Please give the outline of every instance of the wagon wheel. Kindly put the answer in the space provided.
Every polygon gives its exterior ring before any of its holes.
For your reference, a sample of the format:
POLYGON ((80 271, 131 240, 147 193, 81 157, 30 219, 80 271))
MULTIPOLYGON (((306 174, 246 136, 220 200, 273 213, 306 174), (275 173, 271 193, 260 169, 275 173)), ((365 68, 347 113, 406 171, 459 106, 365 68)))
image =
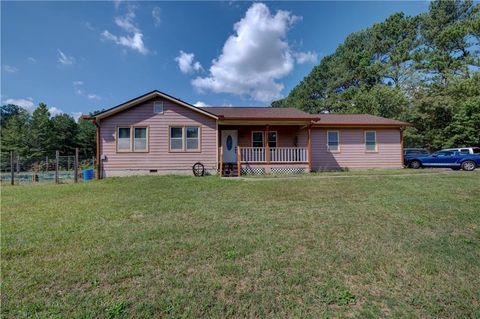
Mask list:
POLYGON ((192 168, 193 174, 196 176, 204 176, 205 171, 204 166, 202 163, 198 162, 194 164, 192 168))

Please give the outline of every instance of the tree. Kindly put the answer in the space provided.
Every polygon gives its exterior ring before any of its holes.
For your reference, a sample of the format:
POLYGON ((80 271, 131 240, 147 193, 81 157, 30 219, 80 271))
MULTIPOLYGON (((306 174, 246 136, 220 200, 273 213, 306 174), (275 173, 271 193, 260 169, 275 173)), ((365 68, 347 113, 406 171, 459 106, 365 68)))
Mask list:
POLYGON ((27 155, 29 150, 28 135, 30 127, 30 115, 27 111, 20 107, 15 105, 8 105, 6 106, 2 106, 2 118, 1 141, 2 139, 1 147, 2 155, 13 151, 22 156, 27 155))
POLYGON ((50 119, 50 114, 46 104, 40 103, 33 113, 32 117, 31 126, 31 137, 30 139, 31 155, 36 157, 45 156, 51 156, 55 150, 53 125, 50 119))
POLYGON ((51 120, 54 134, 53 138, 55 142, 56 150, 59 150, 61 154, 68 155, 73 154, 77 145, 76 141, 76 137, 78 132, 78 126, 74 119, 70 116, 66 114, 55 115, 51 120))
POLYGON ((83 157, 88 157, 95 156, 96 152, 96 128, 94 124, 89 121, 83 120, 81 117, 78 122, 78 132, 76 138, 76 142, 78 146, 83 157))
POLYGON ((325 57, 312 70, 284 99, 272 102, 273 107, 293 106, 311 113, 367 113, 406 121, 414 125, 405 131, 405 146, 429 147, 434 149, 468 143, 479 145, 478 134, 473 133, 477 128, 476 104, 480 95, 480 83, 478 79, 480 67, 480 4, 473 5, 472 1, 448 0, 431 1, 429 12, 413 17, 406 16, 402 13, 393 14, 384 21, 364 30, 350 34, 334 53, 325 57))

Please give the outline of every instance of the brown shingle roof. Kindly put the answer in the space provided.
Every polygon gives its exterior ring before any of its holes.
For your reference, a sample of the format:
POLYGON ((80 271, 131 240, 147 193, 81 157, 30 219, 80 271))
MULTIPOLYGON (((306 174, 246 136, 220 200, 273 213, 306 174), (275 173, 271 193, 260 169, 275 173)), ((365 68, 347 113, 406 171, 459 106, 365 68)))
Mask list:
POLYGON ((218 116, 227 119, 254 119, 258 120, 269 119, 286 119, 290 120, 293 119, 297 119, 314 120, 319 118, 319 115, 314 115, 307 113, 295 108, 283 108, 261 107, 202 107, 201 109, 218 116))
POLYGON ((405 126, 409 125, 408 123, 367 114, 310 114, 295 108, 283 108, 261 107, 239 107, 202 107, 203 110, 225 119, 233 119, 240 120, 244 119, 255 120, 267 120, 265 119, 280 120, 284 119, 287 120, 298 119, 311 120, 316 125, 321 126, 336 125, 343 126, 341 125, 350 126, 356 125, 363 126, 373 126, 377 125, 384 126, 405 126))
POLYGON ((316 125, 323 125, 321 126, 330 125, 366 125, 397 126, 407 126, 410 124, 408 123, 395 120, 372 115, 368 114, 318 114, 321 120, 313 122, 316 125))

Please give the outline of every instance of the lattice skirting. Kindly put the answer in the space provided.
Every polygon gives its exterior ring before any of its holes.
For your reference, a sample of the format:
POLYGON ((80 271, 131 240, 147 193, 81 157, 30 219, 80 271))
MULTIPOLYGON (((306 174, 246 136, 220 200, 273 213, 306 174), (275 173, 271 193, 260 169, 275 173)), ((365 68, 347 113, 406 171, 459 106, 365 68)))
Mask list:
POLYGON ((262 175, 266 173, 265 168, 257 167, 241 167, 241 174, 244 175, 262 175))
POLYGON ((274 174, 302 174, 306 172, 305 168, 299 167, 272 167, 271 169, 271 173, 274 174))
POLYGON ((241 166, 241 175, 263 175, 267 173, 276 174, 301 174, 306 173, 306 168, 302 167, 273 167, 269 168, 261 167, 241 166))

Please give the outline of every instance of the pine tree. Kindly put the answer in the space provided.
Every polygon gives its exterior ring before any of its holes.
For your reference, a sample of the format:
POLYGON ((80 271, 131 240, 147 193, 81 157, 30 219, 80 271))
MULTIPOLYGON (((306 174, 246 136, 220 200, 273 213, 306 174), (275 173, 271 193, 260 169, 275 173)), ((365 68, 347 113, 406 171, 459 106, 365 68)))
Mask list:
POLYGON ((33 112, 31 124, 30 135, 30 143, 31 155, 34 157, 52 156, 57 146, 54 143, 54 135, 53 126, 51 121, 49 112, 46 104, 40 103, 36 110, 33 112))

